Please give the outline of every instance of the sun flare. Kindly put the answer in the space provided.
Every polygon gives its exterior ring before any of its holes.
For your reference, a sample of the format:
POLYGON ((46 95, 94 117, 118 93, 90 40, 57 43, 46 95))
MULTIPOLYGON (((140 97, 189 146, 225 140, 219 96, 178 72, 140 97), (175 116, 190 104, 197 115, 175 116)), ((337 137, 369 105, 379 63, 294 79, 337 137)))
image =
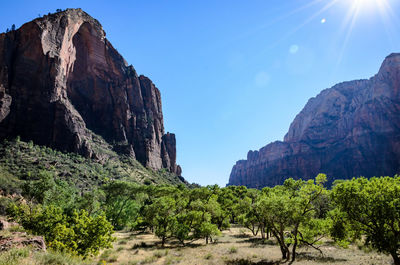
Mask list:
POLYGON ((377 8, 381 9, 382 7, 386 6, 387 2, 386 0, 350 0, 352 7, 353 10, 362 11, 360 10, 365 10, 372 11, 376 9, 377 8))

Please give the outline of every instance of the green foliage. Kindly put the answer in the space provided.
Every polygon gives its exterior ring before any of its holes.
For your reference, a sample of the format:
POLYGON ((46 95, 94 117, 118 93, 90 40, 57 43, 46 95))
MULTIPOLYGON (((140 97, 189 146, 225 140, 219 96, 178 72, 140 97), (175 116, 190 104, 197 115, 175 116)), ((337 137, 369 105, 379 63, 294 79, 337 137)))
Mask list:
POLYGON ((91 255, 96 255, 100 249, 112 247, 111 243, 113 240, 112 234, 113 228, 103 215, 91 217, 85 210, 75 211, 70 215, 66 214, 63 209, 54 205, 47 206, 22 204, 12 204, 8 210, 9 215, 15 221, 21 224, 27 230, 34 234, 43 235, 47 243, 50 248, 59 251, 72 253, 84 256, 91 255))
POLYGON ((390 254, 393 258, 395 264, 400 264, 400 256, 398 253, 400 249, 400 176, 395 176, 394 178, 386 177, 368 179, 364 178, 354 179, 336 184, 332 191, 332 197, 341 213, 336 213, 335 226, 332 235, 341 240, 346 239, 344 235, 349 231, 360 231, 366 235, 366 244, 371 246, 381 252, 390 254))
POLYGON ((268 235, 268 225, 264 215, 262 214, 264 210, 257 206, 260 199, 260 195, 261 195, 260 191, 256 190, 249 189, 245 198, 241 199, 236 205, 234 209, 236 213, 238 222, 251 231, 254 236, 255 236, 261 231, 262 238, 265 238, 265 230, 267 230, 267 237, 268 235))
POLYGON ((164 246, 166 239, 173 236, 174 234, 178 235, 178 238, 182 240, 183 237, 183 241, 186 235, 184 232, 185 227, 183 225, 182 227, 178 226, 177 217, 177 201, 173 198, 168 196, 164 196, 156 199, 151 205, 147 206, 145 210, 146 216, 153 219, 152 225, 154 229, 155 235, 162 240, 162 246, 164 246))
POLYGON ((129 224, 136 223, 137 219, 139 216, 139 211, 142 199, 140 195, 144 195, 141 193, 138 185, 131 183, 119 181, 115 181, 106 184, 101 188, 104 192, 105 196, 104 208, 108 219, 116 229, 121 229, 125 227, 129 224))
POLYGON ((76 208, 75 202, 76 202, 78 195, 78 190, 72 185, 65 181, 58 179, 56 179, 53 173, 48 171, 42 170, 36 178, 36 180, 30 180, 24 183, 23 188, 23 193, 26 198, 44 205, 55 205, 61 208, 66 211, 70 212, 76 208))
POLYGON ((19 179, 17 178, 12 174, 6 170, 0 165, 0 190, 3 194, 7 195, 11 194, 20 193, 21 191, 21 184, 19 179))
POLYGON ((0 145, 0 190, 10 193, 20 193, 19 187, 20 187, 19 181, 32 180, 37 180, 39 175, 43 174, 43 170, 50 173, 57 179, 61 179, 70 182, 80 190, 83 191, 91 190, 104 184, 108 179, 139 183, 143 183, 147 180, 154 184, 181 184, 182 182, 177 176, 164 170, 157 171, 143 167, 140 163, 131 157, 119 155, 112 150, 113 147, 105 142, 101 137, 93 134, 91 143, 95 149, 109 157, 105 163, 101 163, 92 159, 88 159, 73 153, 65 153, 46 147, 33 144, 33 142, 24 142, 17 137, 15 140, 11 141, 4 140, 0 145))
POLYGON ((283 259, 294 261, 296 256, 296 249, 300 244, 313 245, 318 241, 316 238, 327 233, 329 222, 317 218, 317 212, 316 201, 320 199, 323 194, 327 192, 323 185, 326 180, 326 176, 320 173, 315 180, 306 181, 289 179, 285 181, 284 185, 271 188, 264 188, 263 193, 260 197, 255 206, 262 217, 265 218, 267 225, 276 239, 281 249, 283 259))

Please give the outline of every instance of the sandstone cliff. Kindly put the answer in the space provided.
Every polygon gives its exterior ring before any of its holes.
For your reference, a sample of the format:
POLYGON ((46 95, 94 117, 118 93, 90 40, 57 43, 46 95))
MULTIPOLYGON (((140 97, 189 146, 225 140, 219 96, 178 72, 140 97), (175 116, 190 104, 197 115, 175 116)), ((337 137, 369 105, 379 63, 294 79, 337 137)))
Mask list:
POLYGON ((368 80, 360 80, 341 83, 323 91, 316 98, 311 98, 301 112, 297 115, 283 141, 274 142, 262 148, 258 151, 250 151, 247 156, 247 160, 238 161, 232 170, 228 185, 244 185, 249 187, 258 188, 280 184, 288 177, 307 179, 313 178, 319 173, 326 173, 330 180, 349 178, 356 176, 363 176, 368 177, 386 175, 392 176, 400 172, 400 54, 391 54, 384 61, 378 74, 368 80))
POLYGON ((172 172, 180 174, 180 169, 176 164, 176 146, 174 134, 164 134, 163 118, 160 93, 150 79, 144 76, 138 76, 134 68, 125 61, 106 38, 101 24, 80 9, 68 9, 65 11, 45 16, 25 24, 17 30, 0 35, 0 139, 19 136, 24 140, 31 140, 38 144, 52 147, 60 150, 79 153, 87 157, 102 160, 107 158, 106 153, 99 151, 96 145, 96 138, 98 134, 119 153, 130 154, 145 166, 155 169, 165 168, 172 172))

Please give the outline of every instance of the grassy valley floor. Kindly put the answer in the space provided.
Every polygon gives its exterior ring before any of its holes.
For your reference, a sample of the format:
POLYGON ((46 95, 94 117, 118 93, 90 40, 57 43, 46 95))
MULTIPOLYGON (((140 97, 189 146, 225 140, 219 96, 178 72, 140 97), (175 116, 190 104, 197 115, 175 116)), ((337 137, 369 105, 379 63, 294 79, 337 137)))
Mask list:
MULTIPOLYGON (((204 240, 197 240, 185 246, 179 246, 177 242, 170 242, 165 247, 161 247, 159 239, 152 234, 146 233, 139 234, 135 232, 115 232, 117 239, 114 243, 114 248, 105 250, 97 257, 85 260, 65 254, 54 252, 50 250, 46 252, 40 251, 34 251, 28 247, 6 251, 0 251, 0 265, 103 265, 107 264, 122 265, 156 264, 161 265, 175 264, 188 265, 263 265, 288 264, 280 261, 281 254, 278 246, 271 240, 263 243, 260 238, 256 238, 238 226, 225 231, 211 243, 206 245, 204 240)), ((317 250, 310 248, 300 248, 298 252, 298 259, 292 264, 299 265, 335 264, 364 265, 375 265, 392 264, 392 260, 389 256, 372 251, 364 250, 352 244, 347 250, 334 246, 328 241, 321 246, 322 256, 317 250)), ((0 238, 10 236, 11 232, 1 231, 0 238)))
MULTIPOLYGON (((141 234, 126 232, 121 232, 115 233, 118 239, 114 244, 114 248, 110 250, 105 250, 99 257, 97 264, 124 264, 128 265, 141 264, 174 264, 191 265, 216 264, 239 265, 260 265, 279 264, 281 254, 278 246, 272 240, 262 243, 261 239, 253 237, 245 230, 239 227, 235 227, 223 232, 222 236, 216 238, 215 242, 206 245, 204 240, 198 240, 184 247, 179 247, 177 242, 170 242, 174 244, 167 245, 163 248, 159 245, 160 240, 152 234, 141 234)), ((334 246, 329 242, 325 242, 321 247, 323 254, 322 256, 317 250, 310 248, 300 248, 298 258, 293 264, 303 265, 304 264, 338 264, 369 265, 391 264, 392 260, 390 256, 378 253, 374 251, 363 250, 352 244, 348 249, 345 249, 334 246)))

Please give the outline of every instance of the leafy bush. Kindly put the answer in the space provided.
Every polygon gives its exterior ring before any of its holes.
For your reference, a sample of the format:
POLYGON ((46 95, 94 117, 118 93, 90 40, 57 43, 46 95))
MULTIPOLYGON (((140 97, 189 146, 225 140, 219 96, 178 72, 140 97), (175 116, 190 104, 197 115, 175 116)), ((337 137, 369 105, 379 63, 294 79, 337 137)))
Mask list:
POLYGON ((112 247, 112 241, 115 239, 112 237, 113 229, 112 225, 107 221, 104 215, 94 216, 89 216, 85 210, 75 211, 70 215, 65 214, 61 208, 53 205, 48 206, 34 205, 22 204, 12 204, 8 210, 9 215, 26 229, 34 234, 40 235, 44 236, 49 248, 63 252, 63 251, 84 256, 93 255, 98 254, 99 250, 103 248, 108 248, 112 247))

